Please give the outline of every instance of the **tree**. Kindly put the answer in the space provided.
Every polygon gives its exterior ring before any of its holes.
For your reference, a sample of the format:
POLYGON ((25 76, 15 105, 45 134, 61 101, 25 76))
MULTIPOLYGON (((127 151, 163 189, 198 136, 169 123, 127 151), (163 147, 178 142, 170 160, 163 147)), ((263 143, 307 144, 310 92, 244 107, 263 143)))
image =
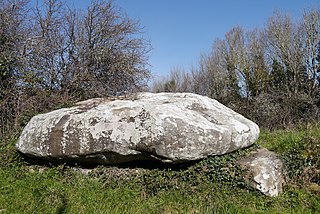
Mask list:
POLYGON ((76 101, 99 96, 117 95, 143 89, 146 85, 150 74, 148 63, 148 54, 150 50, 150 43, 142 37, 142 28, 139 23, 129 18, 121 10, 114 6, 112 1, 94 0, 86 11, 69 8, 63 0, 44 0, 41 4, 37 0, 35 8, 30 9, 29 0, 15 0, 13 5, 11 0, 0 0, 0 113, 0 139, 8 130, 15 131, 25 125, 29 118, 38 113, 69 105, 76 101))
POLYGON ((14 4, 9 1, 1 0, 0 3, 0 82, 0 100, 4 99, 8 91, 14 88, 16 77, 18 74, 19 61, 21 56, 21 47, 27 32, 25 28, 25 13, 27 13, 26 5, 28 4, 28 0, 17 0, 14 4))
POLYGON ((64 2, 57 0, 46 0, 43 5, 36 6, 36 18, 33 23, 34 34, 28 44, 27 51, 28 53, 26 70, 32 70, 34 76, 39 77, 39 87, 52 92, 60 91, 82 99, 96 96, 115 95, 138 89, 146 85, 146 81, 150 75, 147 62, 150 45, 144 38, 140 36, 141 30, 139 23, 130 19, 113 5, 111 1, 93 1, 86 11, 78 11, 74 9, 67 8, 64 2))
POLYGON ((226 34, 224 44, 225 42, 225 60, 227 64, 227 71, 229 74, 229 80, 235 91, 234 94, 238 93, 240 96, 248 98, 253 98, 257 96, 262 92, 266 90, 268 83, 268 71, 266 66, 265 57, 266 50, 264 44, 264 36, 262 31, 258 30, 248 31, 244 31, 241 27, 236 27, 231 30, 226 34))
POLYGON ((319 87, 320 57, 320 10, 310 10, 312 11, 305 12, 303 16, 303 20, 302 25, 304 36, 304 42, 303 55, 305 66, 306 77, 311 84, 309 86, 309 92, 316 93, 318 92, 315 89, 319 87))
MULTIPOLYGON (((305 11, 302 21, 296 22, 289 16, 277 12, 269 19, 265 28, 247 31, 240 27, 235 27, 225 34, 225 38, 215 41, 210 52, 200 56, 199 65, 190 71, 191 77, 192 92, 208 96, 216 99, 266 128, 272 129, 308 121, 319 121, 320 117, 319 109, 320 105, 320 18, 319 10, 305 11)), ((175 86, 179 84, 175 81, 175 86)))
POLYGON ((276 61, 283 67, 284 71, 284 78, 281 82, 285 85, 285 89, 287 93, 293 93, 297 94, 301 88, 301 84, 305 76, 303 57, 304 52, 303 48, 304 44, 304 37, 302 28, 298 24, 293 22, 291 18, 287 15, 281 15, 278 11, 274 16, 270 18, 267 26, 265 30, 266 34, 266 45, 268 49, 268 53, 269 61, 273 62, 276 61))
POLYGON ((216 40, 213 45, 211 51, 207 54, 202 54, 200 57, 199 64, 198 68, 192 70, 192 74, 194 82, 194 92, 200 94, 214 98, 222 101, 228 97, 227 93, 228 94, 233 94, 237 89, 237 79, 231 79, 236 76, 234 72, 228 72, 227 67, 226 49, 225 42, 221 40, 216 40))
POLYGON ((3 134, 7 135, 8 131, 16 128, 18 124, 16 119, 22 108, 21 104, 20 81, 20 75, 21 77, 20 69, 23 65, 21 59, 23 56, 23 45, 27 34, 29 33, 28 28, 28 15, 29 13, 27 5, 29 1, 25 0, 18 0, 13 3, 7 0, 1 0, 0 3, 0 139, 4 136, 3 134))
POLYGON ((152 89, 152 91, 159 93, 160 92, 193 92, 192 85, 194 81, 191 79, 191 75, 180 68, 173 68, 170 72, 170 73, 167 77, 157 81, 153 82, 152 89))
POLYGON ((138 22, 131 20, 119 11, 112 5, 111 1, 107 2, 103 1, 93 1, 81 20, 82 25, 79 25, 78 35, 79 41, 77 45, 78 50, 77 63, 80 63, 81 72, 87 75, 87 79, 90 86, 86 85, 86 91, 88 87, 95 89, 100 88, 100 92, 105 91, 103 94, 110 94, 115 95, 127 91, 131 91, 144 86, 146 78, 149 78, 149 71, 147 67, 147 54, 150 49, 148 42, 138 35, 142 31, 138 22))

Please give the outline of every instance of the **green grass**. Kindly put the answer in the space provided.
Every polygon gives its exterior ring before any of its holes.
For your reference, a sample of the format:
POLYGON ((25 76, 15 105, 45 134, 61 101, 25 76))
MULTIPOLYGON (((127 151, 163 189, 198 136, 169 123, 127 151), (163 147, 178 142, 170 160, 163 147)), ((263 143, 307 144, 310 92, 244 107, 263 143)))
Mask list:
POLYGON ((272 151, 276 152, 282 159, 285 165, 288 178, 291 182, 302 186, 307 185, 311 183, 315 183, 320 185, 320 127, 317 125, 313 125, 315 126, 302 127, 289 131, 277 131, 272 133, 263 131, 260 136, 258 143, 262 146, 267 148, 272 151))
POLYGON ((14 149, 14 139, 6 146, 0 146, 0 213, 99 213, 311 213, 320 213, 320 191, 316 188, 310 188, 310 184, 319 185, 319 174, 315 171, 320 169, 319 164, 319 157, 320 127, 316 126, 289 131, 262 132, 257 144, 267 148, 278 153, 283 160, 288 171, 287 180, 288 184, 284 188, 284 193, 276 198, 267 197, 249 187, 242 179, 241 169, 234 162, 239 157, 245 155, 248 151, 241 151, 221 157, 212 157, 185 168, 159 169, 122 169, 100 166, 94 169, 87 175, 80 173, 80 169, 63 165, 57 166, 30 166, 14 149), (312 175, 307 174, 306 169, 314 170, 312 175))

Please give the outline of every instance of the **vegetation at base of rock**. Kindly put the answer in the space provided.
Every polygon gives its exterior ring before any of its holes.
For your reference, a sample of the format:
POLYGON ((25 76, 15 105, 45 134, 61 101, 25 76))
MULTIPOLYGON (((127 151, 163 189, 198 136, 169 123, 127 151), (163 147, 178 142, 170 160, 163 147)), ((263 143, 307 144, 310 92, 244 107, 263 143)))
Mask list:
POLYGON ((99 166, 88 169, 84 169, 76 166, 60 165, 30 165, 13 148, 16 138, 9 143, 0 145, 0 207, 1 213, 32 213, 36 212, 45 213, 150 213, 316 213, 320 212, 319 156, 314 154, 319 154, 320 128, 319 124, 292 130, 284 130, 271 132, 262 131, 260 138, 255 146, 226 155, 213 157, 187 165, 172 165, 168 168, 163 165, 154 165, 142 168, 140 164, 114 167, 99 166), (270 198, 251 188, 247 184, 242 178, 244 171, 235 164, 234 161, 260 146, 265 147, 279 154, 284 163, 287 170, 287 183, 284 189, 284 193, 275 198, 270 198), (312 174, 308 169, 313 169, 312 174))
POLYGON ((262 132, 260 139, 260 145, 261 145, 279 154, 283 161, 285 166, 288 179, 295 184, 302 186, 306 186, 314 183, 315 184, 320 185, 320 134, 319 130, 320 130, 319 124, 314 126, 298 127, 293 131, 276 131, 271 133, 267 132, 262 132))
POLYGON ((156 195, 162 191, 174 191, 172 190, 180 191, 186 194, 191 194, 195 191, 212 185, 212 188, 220 188, 224 186, 232 187, 242 189, 252 190, 250 186, 243 178, 246 172, 235 162, 240 158, 256 147, 252 146, 250 149, 238 151, 221 156, 216 156, 208 158, 192 165, 187 168, 183 167, 181 168, 172 166, 172 168, 159 170, 150 170, 142 176, 141 183, 145 190, 146 194, 151 195, 156 195))

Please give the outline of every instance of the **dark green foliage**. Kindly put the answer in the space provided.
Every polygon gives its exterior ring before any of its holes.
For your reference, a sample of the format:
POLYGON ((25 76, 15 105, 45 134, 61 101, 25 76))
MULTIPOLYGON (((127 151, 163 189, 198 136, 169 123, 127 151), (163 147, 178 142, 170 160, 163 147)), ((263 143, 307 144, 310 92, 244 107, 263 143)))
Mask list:
POLYGON ((228 154, 226 155, 213 157, 208 159, 204 161, 204 165, 203 166, 205 170, 206 176, 207 178, 208 176, 209 181, 214 183, 218 185, 222 184, 223 185, 227 185, 236 188, 248 188, 250 189, 249 185, 245 182, 244 177, 245 177, 245 173, 244 169, 239 166, 236 161, 244 154, 240 155, 238 151, 234 153, 228 154))
POLYGON ((0 141, 0 169, 5 169, 19 167, 24 165, 24 161, 20 154, 18 154, 18 153, 13 145, 16 141, 16 139, 12 139, 11 142, 12 143, 4 144, 0 141))
POLYGON ((282 156, 286 169, 288 175, 290 179, 298 183, 302 184, 311 182, 316 183, 320 186, 320 142, 319 138, 316 138, 312 136, 304 136, 302 139, 295 143, 287 150, 282 154, 282 156))
POLYGON ((8 32, 6 32, 10 26, 7 26, 10 24, 4 23, 8 18, 6 14, 5 16, 1 10, 0 11, 0 16, 3 20, 0 20, 0 101, 4 99, 6 97, 6 93, 13 89, 12 88, 14 84, 14 67, 15 67, 17 63, 17 59, 15 45, 14 36, 16 35, 8 35, 8 32))
POLYGON ((284 164, 287 175, 288 182, 291 182, 297 185, 303 186, 307 186, 311 183, 315 183, 319 186, 320 176, 320 134, 319 136, 320 131, 318 126, 314 126, 316 127, 303 128, 293 131, 279 131, 272 133, 262 133, 260 140, 262 145, 279 154, 284 164))
POLYGON ((163 170, 152 170, 148 173, 144 174, 142 181, 142 185, 144 186, 146 193, 153 195, 157 194, 160 191, 181 190, 187 194, 191 194, 194 190, 202 187, 211 184, 219 188, 223 186, 228 186, 234 188, 239 188, 253 190, 244 179, 246 171, 237 164, 237 160, 249 153, 251 151, 257 148, 257 146, 253 146, 253 147, 221 156, 216 156, 210 157, 186 168, 180 169, 176 167, 172 169, 171 168, 163 170))
POLYGON ((272 91, 280 92, 284 90, 285 90, 285 86, 287 81, 284 70, 283 66, 276 60, 273 60, 271 74, 270 73, 271 79, 271 86, 270 86, 272 91))
POLYGON ((173 191, 179 189, 179 187, 182 187, 182 185, 176 178, 176 173, 169 169, 167 170, 155 170, 150 172, 143 175, 142 182, 143 188, 145 189, 145 193, 152 196, 158 194, 158 192, 163 191, 167 191, 171 190, 173 191))

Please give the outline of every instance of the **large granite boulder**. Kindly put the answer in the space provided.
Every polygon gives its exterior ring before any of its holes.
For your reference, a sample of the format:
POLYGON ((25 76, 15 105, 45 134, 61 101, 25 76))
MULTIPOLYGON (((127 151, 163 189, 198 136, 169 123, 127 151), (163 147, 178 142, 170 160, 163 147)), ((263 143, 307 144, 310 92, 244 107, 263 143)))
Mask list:
POLYGON ((24 129, 16 145, 17 150, 26 155, 54 161, 75 161, 102 164, 117 164, 135 160, 156 159, 164 162, 177 163, 201 159, 211 155, 220 155, 252 145, 257 139, 259 134, 259 129, 256 124, 216 101, 207 97, 189 93, 141 93, 126 99, 93 99, 82 102, 73 107, 60 109, 33 117, 24 129))

